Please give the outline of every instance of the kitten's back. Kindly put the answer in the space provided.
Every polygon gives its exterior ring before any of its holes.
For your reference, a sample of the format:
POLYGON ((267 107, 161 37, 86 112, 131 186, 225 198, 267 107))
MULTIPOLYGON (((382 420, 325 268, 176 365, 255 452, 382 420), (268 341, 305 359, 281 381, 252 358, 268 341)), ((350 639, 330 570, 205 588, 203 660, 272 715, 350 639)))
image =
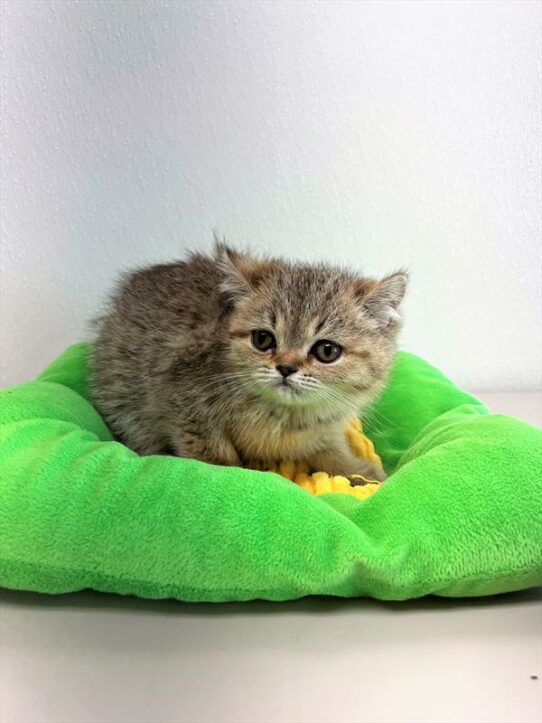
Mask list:
MULTIPOLYGON (((95 405, 115 434, 136 451, 148 454, 162 451, 156 440, 164 409, 159 402, 167 387, 165 379, 180 358, 196 365, 214 340, 222 310, 218 290, 220 279, 218 267, 212 258, 196 254, 187 261, 159 265, 127 275, 110 301, 107 311, 98 321, 98 335, 92 362, 91 387, 95 405), (153 429, 152 438, 143 431, 153 429)), ((165 433, 163 443, 167 444, 165 433)))

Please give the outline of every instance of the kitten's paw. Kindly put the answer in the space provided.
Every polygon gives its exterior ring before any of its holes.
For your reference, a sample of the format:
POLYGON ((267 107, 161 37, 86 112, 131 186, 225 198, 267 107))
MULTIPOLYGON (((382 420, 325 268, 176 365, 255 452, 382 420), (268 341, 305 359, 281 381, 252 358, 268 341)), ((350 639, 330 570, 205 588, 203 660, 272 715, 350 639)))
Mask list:
POLYGON ((329 466, 331 469, 330 474, 335 475, 340 475, 346 477, 351 480, 353 484, 357 485, 375 481, 382 482, 386 479, 386 474, 382 467, 375 465, 365 460, 360 459, 356 459, 346 462, 332 462, 329 466))
POLYGON ((172 447, 178 456, 195 459, 208 463, 225 466, 241 466, 241 461, 237 452, 229 440, 224 437, 219 436, 209 437, 202 436, 192 433, 187 433, 181 432, 172 447))
POLYGON ((379 466, 372 466, 371 464, 371 468, 362 473, 364 477, 370 480, 375 480, 380 482, 384 482, 387 478, 387 475, 383 468, 379 466))
POLYGON ((366 472, 362 474, 358 473, 347 476, 352 486, 362 486, 376 482, 380 483, 384 482, 387 478, 386 473, 382 470, 377 470, 376 468, 370 472, 366 472))
POLYGON ((367 481, 385 481, 386 475, 381 466, 374 464, 366 459, 360 458, 353 455, 342 449, 330 447, 326 452, 316 455, 309 460, 309 466, 312 471, 323 471, 332 476, 342 476, 354 480, 356 475, 358 475, 358 483, 365 484, 366 482, 359 479, 359 475, 367 481))

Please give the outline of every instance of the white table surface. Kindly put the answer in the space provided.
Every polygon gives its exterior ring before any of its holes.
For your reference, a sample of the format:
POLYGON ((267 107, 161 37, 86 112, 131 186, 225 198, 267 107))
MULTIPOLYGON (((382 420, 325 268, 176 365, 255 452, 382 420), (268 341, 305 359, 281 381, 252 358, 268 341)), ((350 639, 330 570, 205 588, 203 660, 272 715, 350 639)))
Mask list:
MULTIPOLYGON (((90 593, 52 597, 6 591, 0 593, 0 723, 299 723, 310 722, 423 723, 539 723, 542 719, 542 595, 534 590, 492 598, 454 601, 434 598, 406 603, 384 603, 368 600, 309 599, 290 603, 258 603, 221 605, 183 604, 172 601, 157 602, 90 593)), ((542 426, 542 400, 539 394, 479 394, 494 411, 511 413, 542 426)))

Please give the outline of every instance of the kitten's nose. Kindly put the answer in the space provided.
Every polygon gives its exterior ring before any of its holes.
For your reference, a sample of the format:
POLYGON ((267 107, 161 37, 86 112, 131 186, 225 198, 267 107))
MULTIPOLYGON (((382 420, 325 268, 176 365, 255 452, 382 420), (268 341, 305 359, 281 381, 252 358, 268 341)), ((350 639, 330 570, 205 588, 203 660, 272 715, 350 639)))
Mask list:
POLYGON ((279 371, 282 376, 285 377, 295 373, 297 371, 297 367, 285 364, 279 364, 275 366, 278 372, 279 371))

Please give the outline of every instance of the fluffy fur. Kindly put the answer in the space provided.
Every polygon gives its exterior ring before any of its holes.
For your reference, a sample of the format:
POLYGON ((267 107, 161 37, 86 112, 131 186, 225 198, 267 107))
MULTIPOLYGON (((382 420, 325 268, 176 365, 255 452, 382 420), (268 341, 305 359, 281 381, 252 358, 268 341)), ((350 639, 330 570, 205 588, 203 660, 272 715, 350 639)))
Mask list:
POLYGON ((399 309, 406 287, 406 276, 402 271, 379 281, 358 277, 346 271, 322 265, 293 264, 277 259, 261 260, 218 243, 213 257, 193 253, 188 260, 137 271, 126 278, 111 302, 108 313, 99 321, 99 333, 93 358, 92 391, 96 406, 119 439, 140 454, 170 453, 223 465, 244 465, 263 468, 285 459, 306 462, 312 469, 347 475, 355 473, 381 477, 370 465, 353 456, 342 434, 347 420, 374 400, 385 381, 395 350, 400 321, 399 309), (316 341, 325 339, 341 346, 343 354, 333 363, 321 363, 310 351, 316 341), (277 347, 263 353, 254 347, 251 333, 259 328, 274 333, 277 347), (287 365, 298 370, 284 378, 276 365, 287 365))

